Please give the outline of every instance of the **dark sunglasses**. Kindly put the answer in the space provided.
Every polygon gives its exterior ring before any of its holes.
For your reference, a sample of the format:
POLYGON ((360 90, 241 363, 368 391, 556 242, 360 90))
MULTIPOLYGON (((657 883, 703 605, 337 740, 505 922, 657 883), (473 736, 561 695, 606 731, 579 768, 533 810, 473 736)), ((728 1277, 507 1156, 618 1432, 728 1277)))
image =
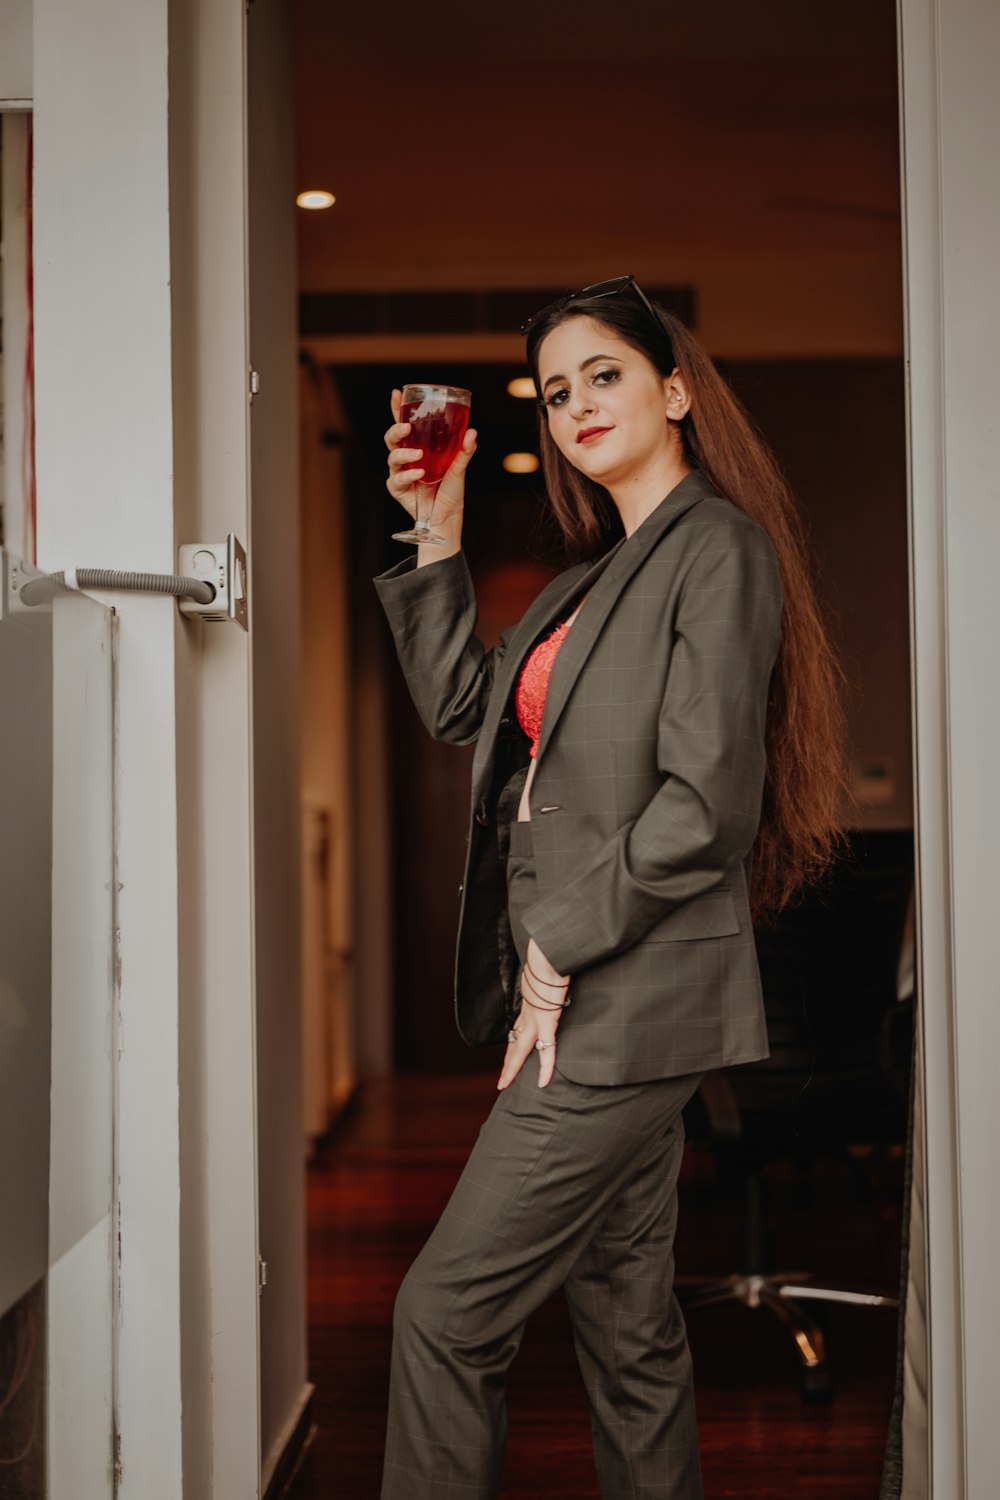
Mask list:
POLYGON ((649 313, 659 331, 665 334, 666 330, 662 321, 632 275, 626 275, 595 283, 580 290, 566 293, 531 316, 520 328, 520 332, 523 337, 540 320, 549 314, 561 310, 575 301, 616 295, 628 290, 633 290, 637 295, 649 313))

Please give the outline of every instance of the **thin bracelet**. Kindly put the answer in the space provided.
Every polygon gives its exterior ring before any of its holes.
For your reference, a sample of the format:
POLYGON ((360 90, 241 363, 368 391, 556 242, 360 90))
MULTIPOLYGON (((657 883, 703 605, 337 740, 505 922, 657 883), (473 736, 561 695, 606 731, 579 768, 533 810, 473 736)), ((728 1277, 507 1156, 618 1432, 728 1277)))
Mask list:
POLYGON ((568 998, 559 1002, 550 997, 546 996, 536 989, 526 977, 527 970, 525 974, 526 981, 534 994, 550 1008, 564 1008, 569 1002, 568 998))
POLYGON ((522 978, 534 995, 546 1003, 538 1004, 529 1000, 527 1002, 536 1008, 546 1010, 553 1010, 565 1008, 572 1002, 568 996, 564 1001, 558 1002, 553 1002, 536 990, 524 972, 522 972, 522 978))
POLYGON ((525 958, 525 966, 534 979, 539 983, 544 983, 554 987, 558 987, 563 983, 568 984, 570 976, 564 976, 560 981, 550 981, 538 976, 530 967, 530 965, 525 958))
MULTIPOLYGON (((540 1004, 535 1001, 531 1000, 522 987, 522 994, 521 998, 533 1008, 550 1011, 565 1008, 565 1004, 540 1004)), ((523 982, 527 985, 527 979, 523 982)))
MULTIPOLYGON (((547 1002, 539 1004, 529 999, 522 989, 522 996, 528 1004, 538 1009, 553 1011, 564 1008, 568 1002, 547 1002)), ((522 974, 522 978, 523 984, 527 986, 537 997, 540 993, 535 991, 526 976, 522 974)), ((538 997, 544 1001, 545 997, 538 997)))
POLYGON ((545 1006, 537 1004, 522 993, 521 998, 523 1002, 528 1004, 531 1008, 548 1011, 565 1008, 561 1006, 545 1006))

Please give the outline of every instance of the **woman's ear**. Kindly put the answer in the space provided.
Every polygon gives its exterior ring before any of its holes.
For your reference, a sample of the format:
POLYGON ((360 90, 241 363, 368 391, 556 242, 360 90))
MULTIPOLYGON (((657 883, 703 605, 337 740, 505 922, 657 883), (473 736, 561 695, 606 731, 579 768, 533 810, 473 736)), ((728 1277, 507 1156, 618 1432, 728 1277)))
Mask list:
POLYGON ((675 368, 671 375, 663 380, 666 417, 670 420, 679 421, 690 411, 691 400, 687 385, 679 371, 675 368))

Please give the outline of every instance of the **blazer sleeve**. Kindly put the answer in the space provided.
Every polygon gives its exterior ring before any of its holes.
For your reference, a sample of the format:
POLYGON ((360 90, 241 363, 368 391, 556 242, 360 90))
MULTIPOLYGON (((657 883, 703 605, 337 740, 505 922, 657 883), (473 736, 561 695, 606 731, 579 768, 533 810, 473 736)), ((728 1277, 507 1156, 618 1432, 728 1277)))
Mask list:
POLYGON ((573 879, 522 913, 524 928, 559 974, 569 975, 620 952, 642 938, 654 923, 691 898, 721 883, 730 867, 750 850, 759 824, 765 774, 765 721, 770 679, 779 648, 783 594, 776 552, 764 528, 745 521, 713 527, 686 572, 678 598, 665 689, 658 717, 657 758, 663 784, 642 811, 586 857, 573 879))
POLYGON ((465 553, 460 551, 418 568, 415 554, 372 579, 390 627, 408 688, 421 719, 434 739, 461 746, 476 741, 484 718, 498 664, 502 659, 515 626, 504 629, 498 645, 487 650, 475 632, 478 614, 473 582, 465 553))

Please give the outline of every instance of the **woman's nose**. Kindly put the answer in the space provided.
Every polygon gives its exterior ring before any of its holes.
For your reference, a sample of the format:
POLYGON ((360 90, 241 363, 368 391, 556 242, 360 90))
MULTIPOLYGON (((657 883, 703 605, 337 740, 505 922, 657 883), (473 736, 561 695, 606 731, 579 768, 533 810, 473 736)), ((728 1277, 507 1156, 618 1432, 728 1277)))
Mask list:
POLYGON ((575 418, 587 416, 593 413, 594 405, 590 392, 584 391, 578 394, 572 395, 569 404, 570 413, 575 418))

